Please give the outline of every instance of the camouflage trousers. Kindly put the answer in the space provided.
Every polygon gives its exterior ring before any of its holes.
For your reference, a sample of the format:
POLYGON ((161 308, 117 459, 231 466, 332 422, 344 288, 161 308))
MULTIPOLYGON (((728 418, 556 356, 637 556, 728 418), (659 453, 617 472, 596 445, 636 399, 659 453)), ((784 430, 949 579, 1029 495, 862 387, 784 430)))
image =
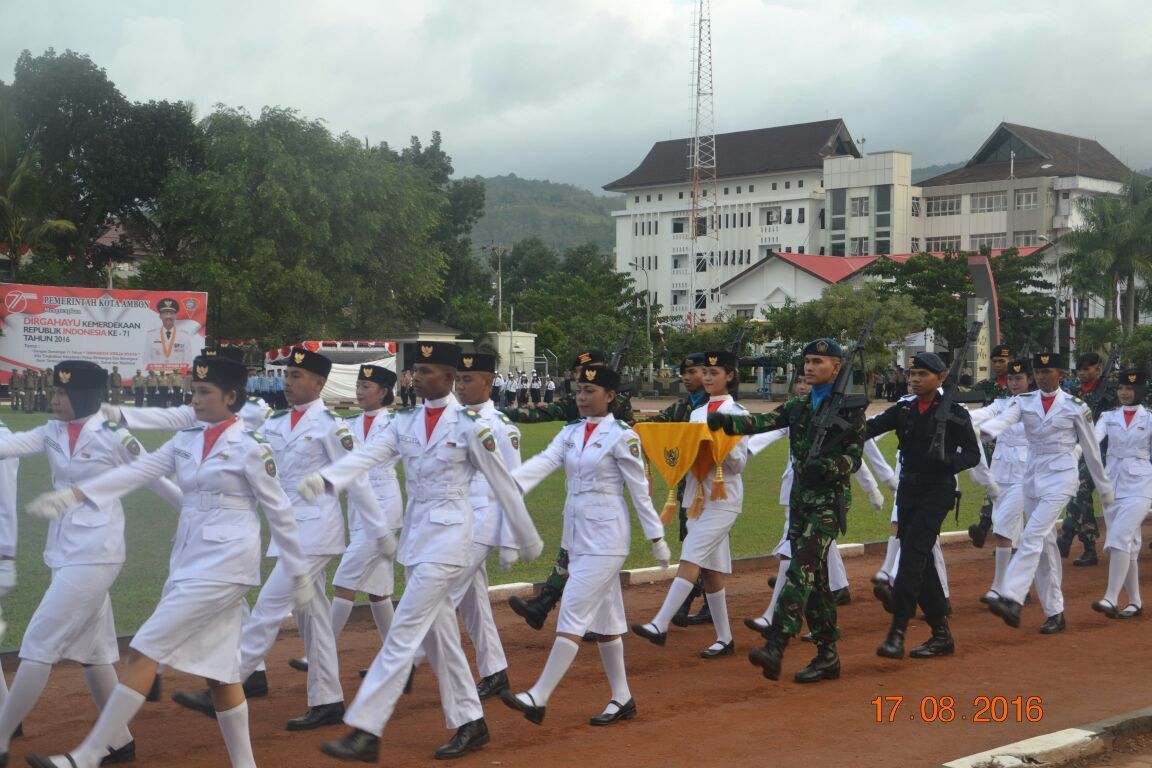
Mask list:
POLYGON ((835 642, 840 636, 837 620, 836 605, 829 586, 827 560, 829 548, 838 533, 837 510, 833 507, 803 508, 790 515, 788 537, 793 552, 772 620, 772 625, 790 637, 798 636, 805 619, 817 645, 826 645, 835 642))
POLYGON ((569 566, 569 555, 566 549, 561 548, 558 553, 555 564, 546 581, 547 585, 562 592, 565 587, 569 577, 568 564, 569 566))
POLYGON ((1094 544, 1098 537, 1097 521, 1094 512, 1093 494, 1095 487, 1085 464, 1082 460, 1079 465, 1080 482, 1076 495, 1068 504, 1065 510, 1065 516, 1062 522, 1063 535, 1070 538, 1076 535, 1085 546, 1094 544))

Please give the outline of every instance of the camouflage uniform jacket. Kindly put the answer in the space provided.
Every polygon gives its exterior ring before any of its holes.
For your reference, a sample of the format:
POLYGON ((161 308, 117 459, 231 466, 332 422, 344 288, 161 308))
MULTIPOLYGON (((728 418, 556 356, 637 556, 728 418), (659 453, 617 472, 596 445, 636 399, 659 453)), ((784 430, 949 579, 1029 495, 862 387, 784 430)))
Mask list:
MULTIPOLYGON (((1096 387, 1086 393, 1078 380, 1074 386, 1064 388, 1067 393, 1082 400, 1091 407, 1096 398, 1097 391, 1106 386, 1104 380, 1097 380, 1096 387)), ((1097 414, 1114 409, 1120 405, 1114 389, 1110 391, 1104 391, 1100 393, 1103 399, 1099 407, 1093 409, 1094 419, 1097 414)))
POLYGON ((1001 386, 995 378, 989 378, 979 382, 974 385, 973 390, 983 392, 985 399, 984 406, 991 404, 994 400, 1012 397, 1012 393, 1006 384, 1001 386))
POLYGON ((656 422, 665 423, 686 422, 690 421, 692 411, 709 400, 707 393, 701 391, 694 402, 692 394, 679 399, 663 410, 649 418, 637 420, 641 422, 656 422))
POLYGON ((845 509, 851 506, 850 480, 853 474, 860 469, 865 435, 864 409, 855 409, 841 415, 852 425, 848 431, 834 430, 826 437, 823 457, 832 460, 832 466, 823 480, 813 483, 805 479, 803 467, 815 436, 814 416, 810 393, 788 400, 771 413, 733 417, 731 427, 724 430, 732 434, 751 435, 788 427, 790 448, 795 474, 789 505, 793 509, 836 506, 842 502, 845 509))

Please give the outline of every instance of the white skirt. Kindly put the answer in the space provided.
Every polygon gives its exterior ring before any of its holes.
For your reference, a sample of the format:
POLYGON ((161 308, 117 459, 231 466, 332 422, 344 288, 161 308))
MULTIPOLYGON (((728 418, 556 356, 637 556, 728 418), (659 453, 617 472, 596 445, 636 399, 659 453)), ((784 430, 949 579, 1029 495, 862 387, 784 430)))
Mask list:
POLYGON ((240 682, 240 639, 245 606, 245 598, 251 586, 196 579, 167 582, 156 610, 138 631, 130 644, 133 649, 154 660, 183 672, 227 684, 240 682))
POLYGON ((390 596, 394 590, 395 572, 394 558, 383 556, 374 542, 355 535, 342 557, 333 579, 334 586, 366 593, 375 596, 390 596))
POLYGON ((621 635, 628 631, 619 574, 627 556, 605 555, 569 555, 569 578, 565 587, 557 621, 557 632, 579 636, 589 632, 605 635, 621 635))
POLYGON ((1011 541, 1013 547, 1017 546, 1024 523, 1024 489, 1021 483, 1002 485, 1000 496, 994 501, 992 513, 993 533, 1011 541))
POLYGON ((1142 544, 1141 526, 1149 510, 1150 501, 1147 497, 1134 496, 1116 499, 1112 505, 1103 511, 1107 528, 1105 548, 1139 554, 1142 544))
POLYGON ((20 651, 20 658, 47 664, 54 664, 65 659, 88 665, 112 664, 119 660, 114 617, 108 592, 120 572, 122 564, 67 565, 53 570, 50 584, 26 630, 20 651))
POLYGON ((699 518, 687 520, 687 535, 683 542, 680 559, 708 570, 723 573, 732 573, 732 565, 729 540, 729 532, 736 521, 739 513, 705 506, 699 518))

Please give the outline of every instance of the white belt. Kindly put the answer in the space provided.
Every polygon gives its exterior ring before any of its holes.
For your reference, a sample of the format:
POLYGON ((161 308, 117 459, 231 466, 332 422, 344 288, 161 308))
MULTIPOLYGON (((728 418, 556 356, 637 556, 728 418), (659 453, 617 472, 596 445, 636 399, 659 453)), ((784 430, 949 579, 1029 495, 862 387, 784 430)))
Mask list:
POLYGON ((467 499, 468 495, 468 488, 442 485, 429 485, 419 484, 408 488, 410 496, 418 501, 467 499))
POLYGON ((183 494, 183 506, 201 510, 207 510, 224 508, 231 509, 253 509, 255 505, 255 497, 243 495, 206 492, 192 492, 183 494))
POLYGON ((591 493, 614 494, 620 493, 622 484, 618 483, 606 483, 593 481, 583 482, 576 480, 570 480, 566 482, 566 489, 568 493, 573 495, 585 493, 591 493))
POLYGON ((1070 444, 1066 445, 1058 443, 1031 443, 1029 447, 1031 455, 1052 455, 1071 454, 1077 446, 1077 444, 1070 444))
POLYGON ((1149 462, 1150 456, 1149 452, 1145 451, 1136 452, 1128 454, 1123 453, 1109 449, 1108 452, 1108 459, 1110 462, 1115 459, 1136 459, 1149 462))

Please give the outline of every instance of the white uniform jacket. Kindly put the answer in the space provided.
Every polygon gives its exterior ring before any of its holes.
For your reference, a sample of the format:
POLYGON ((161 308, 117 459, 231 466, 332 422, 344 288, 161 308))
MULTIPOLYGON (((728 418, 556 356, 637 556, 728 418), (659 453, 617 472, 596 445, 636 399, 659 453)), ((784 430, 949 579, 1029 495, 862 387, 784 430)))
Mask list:
MULTIPOLYGON (((19 458, 11 458, 0 461, 0 557, 14 558, 16 554, 18 538, 17 505, 17 481, 19 458)), ((13 434, 6 425, 0 422, 0 442, 13 434)))
POLYGON ((79 490, 94 504, 108 506, 129 490, 155 478, 174 473, 184 497, 170 560, 169 580, 196 579, 254 586, 260 585, 261 535, 257 504, 261 505, 288 574, 296 576, 307 572, 291 504, 276 479, 277 467, 270 445, 256 434, 244 430, 239 420, 220 435, 206 457, 202 459, 205 427, 201 425, 179 432, 155 453, 119 470, 103 473, 78 484, 79 490))
POLYGON ((1113 485, 1116 498, 1138 497, 1152 498, 1152 421, 1152 415, 1141 405, 1137 405, 1131 423, 1126 425, 1123 409, 1119 408, 1103 413, 1095 425, 1095 433, 1099 441, 1108 440, 1106 463, 1106 472, 1113 485))
MULTIPOLYGON (((328 409, 320 399, 308 406, 293 429, 289 410, 278 412, 265 423, 264 436, 272 446, 280 476, 280 482, 292 504, 305 553, 311 555, 338 555, 344 552, 346 544, 345 520, 337 493, 327 492, 309 503, 298 496, 297 487, 300 480, 341 459, 355 449, 355 441, 344 420, 328 409)), ((391 531, 366 476, 360 476, 348 485, 349 502, 356 505, 358 519, 367 538, 376 540, 391 531)), ((276 542, 272 542, 267 555, 277 556, 276 542)))
POLYGON ((390 423, 361 449, 320 470, 321 476, 339 492, 373 467, 400 457, 404 463, 407 499, 397 558, 404 566, 432 563, 463 567, 472 565, 472 510, 468 492, 475 472, 485 473, 495 498, 508 517, 520 549, 540 542, 519 490, 501 459, 491 428, 480 422, 480 412, 462 407, 452 394, 441 400, 397 411, 390 423), (426 432, 425 406, 437 407, 442 402, 445 408, 429 437, 426 432))
POLYGON ((563 512, 564 522, 561 546, 574 555, 599 555, 626 556, 630 551, 632 542, 630 520, 622 490, 627 487, 646 538, 654 540, 664 536, 663 526, 652 504, 642 461, 639 436, 632 429, 609 414, 602 419, 585 443, 585 419, 564 426, 545 450, 527 461, 512 474, 526 494, 559 467, 563 467, 566 474, 567 496, 563 512))
MULTIPOLYGON (((398 460, 394 460, 377 466, 368 471, 368 482, 383 514, 389 529, 395 531, 402 527, 403 507, 403 500, 395 467, 398 460)), ((358 449, 380 432, 385 429, 394 416, 393 411, 382 409, 377 411, 366 436, 364 430, 364 413, 350 417, 346 422, 358 449)), ((348 506, 348 520, 351 538, 356 539, 358 533, 364 534, 364 525, 358 505, 350 498, 348 506)))
MULTIPOLYGON (((707 474, 703 482, 703 491, 704 505, 709 508, 720 509, 737 513, 741 512, 743 500, 743 487, 742 472, 747 463, 749 456, 748 444, 749 440, 746 436, 734 446, 722 463, 727 499, 711 500, 711 490, 715 473, 714 469, 707 474)), ((745 415, 749 412, 727 395, 712 398, 692 411, 689 421, 695 423, 705 423, 709 414, 708 403, 720 400, 722 403, 716 412, 726 414, 745 415)), ((698 481, 690 471, 687 476, 682 506, 686 508, 690 507, 696 498, 698 481)))
MULTIPOLYGON (((1020 483, 1024 481, 1029 455, 1029 442, 1024 424, 1020 422, 1008 428, 996 438, 996 446, 990 465, 990 475, 1001 487, 1020 483)), ((970 411, 974 427, 978 428, 984 423, 1002 414, 1010 402, 1012 398, 1000 398, 987 406, 970 411)))
MULTIPOLYGON (((66 422, 54 420, 28 431, 8 435, 0 439, 0 457, 26 456, 43 452, 47 454, 55 490, 67 489, 87 479, 105 475, 111 470, 147 454, 137 439, 119 423, 104 421, 98 412, 88 418, 77 439, 74 452, 69 453, 69 437, 66 422)), ((85 503, 72 506, 50 523, 44 554, 44 563, 51 568, 74 565, 119 564, 125 561, 124 516, 121 502, 116 498, 104 503, 85 503)), ((169 480, 157 477, 149 487, 178 510, 181 504, 180 492, 169 480)))
MULTIPOLYGON (((478 544, 495 547, 518 548, 518 544, 499 505, 493 502, 490 495, 490 486, 486 477, 480 473, 475 473, 469 491, 470 502, 474 510, 473 523, 473 541, 478 544)), ((491 429, 504 464, 511 472, 521 466, 520 444, 521 438, 520 430, 503 414, 497 410, 493 402, 489 401, 473 408, 481 413, 481 421, 491 429)))
POLYGON ((1001 414, 983 423, 979 431, 990 437, 997 437, 1014 424, 1023 423, 1031 450, 1025 475, 1025 496, 1039 498, 1053 494, 1075 495, 1078 484, 1078 447, 1082 452, 1086 466, 1097 488, 1102 494, 1111 490, 1111 484, 1105 474, 1088 407, 1079 399, 1057 389, 1049 411, 1045 413, 1039 391, 1020 394, 1010 399, 1001 414))
MULTIPOLYGON (((129 428, 144 430, 150 429, 172 431, 189 428, 197 425, 198 421, 192 405, 183 405, 171 408, 159 407, 138 407, 125 405, 120 407, 121 418, 129 428)), ((258 431, 267 419, 272 415, 272 411, 262 399, 249 397, 239 413, 247 429, 258 431)))

